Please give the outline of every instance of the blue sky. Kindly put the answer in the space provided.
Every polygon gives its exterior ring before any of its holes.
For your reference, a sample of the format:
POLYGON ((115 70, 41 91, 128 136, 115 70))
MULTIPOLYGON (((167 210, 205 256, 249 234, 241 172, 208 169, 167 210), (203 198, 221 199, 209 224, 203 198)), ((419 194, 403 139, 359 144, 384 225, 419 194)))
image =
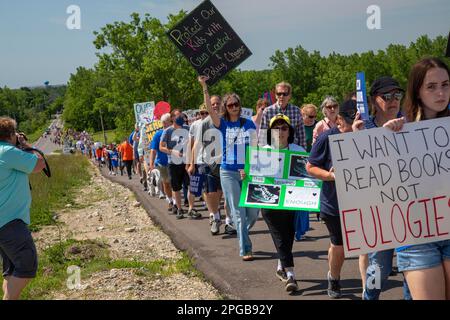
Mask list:
MULTIPOLYGON (((382 49, 391 43, 408 44, 421 35, 426 34, 432 38, 438 35, 447 35, 450 29, 450 0, 211 0, 254 54, 239 67, 243 69, 263 69, 269 67, 270 57, 278 49, 282 50, 299 45, 310 51, 319 50, 324 56, 334 51, 345 54, 382 49), (369 30, 366 25, 368 7, 374 4, 381 8, 381 30, 369 30)), ((13 88, 24 86, 40 85, 47 80, 52 84, 65 84, 78 66, 92 67, 96 61, 93 31, 98 30, 106 24, 116 21, 129 21, 129 16, 132 12, 147 13, 164 21, 170 13, 175 13, 182 9, 190 11, 202 1, 200 0, 43 0, 39 1, 11 0, 0 0, 0 87, 7 86, 13 88), (73 4, 81 8, 81 30, 67 30, 66 21, 69 16, 66 12, 67 7, 73 4)))

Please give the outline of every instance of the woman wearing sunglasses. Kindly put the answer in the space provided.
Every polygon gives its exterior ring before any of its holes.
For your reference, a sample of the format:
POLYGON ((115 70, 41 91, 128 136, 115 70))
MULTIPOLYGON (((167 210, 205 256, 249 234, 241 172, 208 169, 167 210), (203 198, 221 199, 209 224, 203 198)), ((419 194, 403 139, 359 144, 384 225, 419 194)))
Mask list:
MULTIPOLYGON (((294 263, 292 251, 295 233, 295 227, 296 211, 265 209, 261 209, 262 215, 268 227, 276 249, 279 258, 277 267, 276 276, 285 283, 285 287, 286 291, 291 292, 297 291, 298 288, 294 272, 294 263)), ((305 149, 293 143, 295 134, 294 128, 292 127, 290 119, 285 114, 278 114, 269 121, 269 129, 267 133, 267 145, 263 148, 278 150, 285 150, 305 152, 305 149)), ((242 179, 246 178, 243 171, 241 174, 242 179)), ((302 213, 308 215, 307 211, 302 213)))
POLYGON ((324 116, 324 119, 318 122, 313 132, 313 144, 315 143, 319 135, 324 132, 328 130, 337 126, 336 122, 339 109, 339 105, 336 99, 331 96, 327 96, 323 101, 320 107, 324 116))
POLYGON ((209 94, 206 82, 208 78, 201 75, 198 79, 203 89, 205 104, 215 127, 221 131, 222 135, 222 161, 220 171, 221 184, 228 210, 231 215, 234 222, 239 240, 240 255, 244 261, 249 261, 253 260, 252 247, 252 243, 249 236, 249 231, 256 221, 258 214, 258 209, 239 207, 239 203, 242 183, 240 172, 244 170, 246 148, 250 145, 255 146, 257 141, 256 132, 256 128, 253 121, 241 117, 241 102, 239 97, 236 93, 226 94, 222 99, 224 113, 221 117, 213 111, 209 94))
MULTIPOLYGON (((400 110, 401 101, 404 95, 404 91, 396 80, 386 76, 376 79, 373 83, 370 90, 370 97, 369 101, 372 107, 373 114, 367 121, 355 121, 354 130, 369 129, 381 127, 386 123, 391 120, 401 117, 400 110)), ((392 270, 394 252, 394 248, 388 250, 380 251, 360 256, 359 263, 360 270, 363 283, 363 300, 378 300, 381 292, 386 286, 388 278, 392 270), (375 274, 376 270, 380 270, 380 287, 376 288, 371 283, 367 283, 367 279, 372 279, 371 275, 375 274)), ((409 291, 405 282, 404 287, 404 293, 405 299, 410 300, 409 291)))

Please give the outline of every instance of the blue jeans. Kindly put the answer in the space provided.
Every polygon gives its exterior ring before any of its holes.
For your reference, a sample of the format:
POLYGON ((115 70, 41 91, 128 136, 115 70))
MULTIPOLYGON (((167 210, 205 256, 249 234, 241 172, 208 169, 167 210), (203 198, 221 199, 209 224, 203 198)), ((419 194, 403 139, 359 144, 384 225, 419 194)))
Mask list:
POLYGON ((305 211, 298 211, 296 212, 295 213, 295 231, 296 229, 295 238, 297 241, 301 240, 301 236, 305 235, 305 233, 309 230, 310 226, 309 221, 309 212, 305 211))
MULTIPOLYGON (((393 261, 394 249, 390 249, 388 250, 380 251, 371 253, 368 255, 369 259, 369 265, 366 273, 367 279, 366 281, 364 299, 367 300, 378 300, 380 295, 386 284, 389 276, 392 271, 392 265, 393 261), (379 288, 374 288, 373 278, 377 275, 379 269, 379 288), (371 284, 370 286, 367 284, 371 284)), ((409 289, 405 280, 403 282, 403 291, 405 300, 411 300, 409 289)))
POLYGON ((235 225, 239 241, 240 253, 240 257, 252 252, 252 244, 249 235, 249 231, 256 222, 259 210, 255 208, 247 208, 239 207, 239 203, 241 191, 241 182, 240 173, 237 171, 230 171, 222 169, 220 171, 221 184, 227 207, 235 225))

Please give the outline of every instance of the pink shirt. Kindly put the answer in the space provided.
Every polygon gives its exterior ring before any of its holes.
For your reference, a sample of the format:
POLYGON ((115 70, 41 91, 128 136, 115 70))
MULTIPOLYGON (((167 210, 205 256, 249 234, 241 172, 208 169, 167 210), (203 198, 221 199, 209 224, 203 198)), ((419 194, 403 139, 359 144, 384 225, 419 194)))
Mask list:
POLYGON ((317 123, 313 131, 313 144, 315 143, 319 135, 324 132, 332 128, 336 127, 336 123, 332 123, 326 116, 325 118, 317 123))

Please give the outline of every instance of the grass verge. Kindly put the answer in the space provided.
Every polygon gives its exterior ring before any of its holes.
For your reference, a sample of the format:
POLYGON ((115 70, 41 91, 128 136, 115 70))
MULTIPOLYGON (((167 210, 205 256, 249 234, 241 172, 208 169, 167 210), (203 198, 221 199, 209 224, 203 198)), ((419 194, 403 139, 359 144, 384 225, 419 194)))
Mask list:
POLYGON ((54 224, 54 211, 62 208, 67 204, 73 204, 76 189, 88 183, 90 179, 90 175, 88 169, 89 165, 89 161, 86 157, 79 155, 54 155, 47 158, 51 171, 52 177, 48 178, 43 174, 33 174, 29 177, 32 189, 31 222, 30 229, 36 232, 41 226, 54 224))
MULTIPOLYGON (((81 241, 77 241, 71 239, 55 245, 45 250, 39 254, 39 267, 37 275, 25 289, 22 294, 22 299, 27 300, 43 300, 52 298, 52 292, 64 289, 69 276, 68 271, 69 266, 76 266, 80 268, 81 272, 81 279, 89 277, 93 273, 115 269, 135 269, 138 276, 152 278, 157 275, 166 276, 170 276, 174 274, 181 273, 190 276, 199 276, 199 272, 194 267, 191 259, 185 253, 179 260, 157 260, 149 262, 143 262, 123 260, 112 260, 109 256, 108 245, 102 242, 93 240, 81 241)), ((0 287, 0 294, 3 295, 2 289, 0 287)))

